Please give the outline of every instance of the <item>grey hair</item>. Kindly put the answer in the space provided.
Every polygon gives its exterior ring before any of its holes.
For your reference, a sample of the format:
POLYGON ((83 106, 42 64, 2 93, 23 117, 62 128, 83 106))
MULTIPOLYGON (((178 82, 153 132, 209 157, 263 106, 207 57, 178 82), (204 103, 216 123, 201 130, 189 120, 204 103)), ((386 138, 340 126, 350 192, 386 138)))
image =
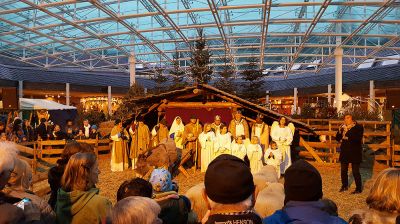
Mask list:
POLYGON ((15 161, 17 158, 18 151, 17 146, 15 143, 11 142, 0 142, 0 174, 1 174, 6 170, 12 170, 14 169, 15 161))
POLYGON ((233 204, 223 204, 212 201, 211 199, 207 197, 207 200, 208 198, 210 204, 211 210, 217 210, 228 207, 230 208, 234 208, 247 210, 252 209, 253 205, 253 203, 252 199, 253 195, 250 195, 248 198, 243 201, 233 204))
POLYGON ((161 209, 157 202, 152 199, 144 197, 135 196, 131 196, 118 201, 112 210, 110 216, 112 224, 128 224, 135 223, 146 224, 150 224, 161 223, 158 218, 159 212, 160 214, 161 209))

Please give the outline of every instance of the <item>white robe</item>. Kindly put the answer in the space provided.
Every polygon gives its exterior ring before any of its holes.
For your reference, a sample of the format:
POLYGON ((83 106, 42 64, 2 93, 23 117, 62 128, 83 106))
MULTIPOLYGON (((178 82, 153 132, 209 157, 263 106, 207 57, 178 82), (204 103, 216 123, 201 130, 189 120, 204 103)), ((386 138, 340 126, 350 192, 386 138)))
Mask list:
POLYGON ((170 137, 173 133, 174 135, 174 140, 177 148, 183 148, 182 141, 182 135, 184 131, 184 127, 185 127, 182 121, 182 119, 180 124, 177 124, 176 119, 179 117, 175 117, 175 118, 169 131, 169 135, 170 137))
POLYGON ((214 147, 214 142, 215 136, 214 132, 211 131, 207 133, 202 132, 199 136, 199 140, 201 147, 201 172, 205 172, 207 170, 208 166, 211 161, 213 157, 214 147))
POLYGON ((245 144, 239 144, 234 141, 236 140, 234 140, 231 145, 231 147, 232 155, 233 155, 243 160, 247 152, 247 150, 245 144))
POLYGON ((286 126, 282 128, 279 126, 277 126, 271 129, 271 136, 272 140, 276 142, 279 150, 280 149, 281 150, 283 158, 283 162, 281 164, 281 174, 285 173, 286 169, 291 165, 291 157, 290 146, 292 142, 293 138, 293 134, 291 130, 288 126, 286 126))
POLYGON ((280 170, 280 166, 282 162, 282 154, 280 150, 278 149, 273 150, 270 148, 269 148, 265 151, 264 158, 265 162, 267 165, 271 165, 271 166, 275 167, 276 171, 278 175, 278 178, 280 178, 281 174, 280 170), (268 158, 271 153, 273 154, 273 157, 269 158, 268 158))
POLYGON ((262 160, 262 149, 260 145, 258 144, 249 144, 247 147, 247 152, 250 162, 251 173, 256 173, 261 169, 263 165, 262 160))
POLYGON ((214 143, 214 158, 215 158, 222 154, 232 154, 231 151, 231 135, 229 132, 225 134, 217 134, 214 143))

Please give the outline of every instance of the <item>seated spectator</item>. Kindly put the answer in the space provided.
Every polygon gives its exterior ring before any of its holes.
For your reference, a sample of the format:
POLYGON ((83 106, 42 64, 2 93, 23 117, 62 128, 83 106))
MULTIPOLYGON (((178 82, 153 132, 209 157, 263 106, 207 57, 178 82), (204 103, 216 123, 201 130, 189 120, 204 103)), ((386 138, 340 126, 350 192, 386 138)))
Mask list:
POLYGON ((75 140, 84 140, 88 138, 84 135, 84 134, 82 130, 79 130, 77 135, 75 136, 75 140))
POLYGON ((284 180, 285 200, 283 209, 277 211, 272 215, 264 219, 262 223, 271 224, 302 223, 342 224, 347 223, 342 219, 336 216, 332 216, 326 211, 327 207, 325 202, 320 200, 323 196, 322 187, 322 179, 317 169, 307 162, 303 160, 299 160, 294 163, 286 170, 284 180))
POLYGON ((120 186, 117 192, 117 201, 119 201, 127 197, 132 196, 138 196, 152 198, 153 192, 152 186, 151 183, 141 178, 133 178, 135 179, 128 180, 123 182, 120 186))
POLYGON ((89 136, 90 139, 101 139, 101 135, 98 131, 98 129, 96 125, 92 125, 91 128, 89 136))
POLYGON ((131 196, 118 201, 112 210, 109 219, 110 219, 110 223, 115 224, 159 224, 163 223, 158 217, 161 210, 160 206, 153 200, 149 198, 145 197, 131 196))
POLYGON ((353 215, 350 219, 349 223, 352 224, 373 223, 374 224, 397 224, 399 219, 400 211, 400 169, 396 168, 390 168, 381 172, 376 179, 366 200, 366 202, 369 208, 367 209, 354 211, 353 215))
POLYGON ((28 203, 24 210, 13 204, 18 203, 22 200, 6 194, 3 191, 10 178, 13 174, 17 157, 17 149, 14 143, 10 142, 1 142, 0 145, 0 223, 24 223, 31 222, 40 221, 40 216, 36 218, 36 214, 40 214, 39 210, 34 206, 29 206, 28 203))
POLYGON ((173 223, 188 223, 188 219, 191 209, 191 205, 190 201, 187 197, 178 194, 177 190, 177 186, 173 183, 171 179, 171 175, 168 170, 162 169, 155 169, 152 173, 149 181, 152 185, 154 192, 154 196, 153 198, 157 201, 161 208, 161 212, 159 216, 162 220, 164 224, 173 223))
POLYGON ((51 192, 50 197, 48 202, 53 209, 55 208, 56 201, 57 197, 57 193, 59 189, 61 186, 61 178, 63 175, 65 167, 69 160, 71 156, 79 152, 92 153, 93 153, 93 151, 92 147, 88 144, 84 144, 76 142, 71 142, 67 144, 66 144, 59 160, 57 160, 57 165, 51 168, 48 173, 48 182, 50 186, 51 190, 51 192))
POLYGON ((203 194, 209 209, 202 221, 202 223, 210 224, 223 223, 251 223, 258 224, 262 223, 262 218, 254 212, 255 197, 256 199, 255 190, 256 190, 250 169, 243 160, 231 155, 223 154, 214 159, 209 165, 205 175, 204 183, 205 187, 203 194))
POLYGON ((26 198, 30 200, 40 211, 40 217, 41 223, 47 223, 51 224, 55 222, 55 214, 49 204, 41 198, 37 196, 31 191, 29 189, 32 183, 32 170, 29 164, 25 161, 21 159, 16 159, 14 169, 8 182, 8 186, 2 191, 9 196, 19 199, 20 201, 26 198))
POLYGON ((77 224, 83 223, 92 224, 97 224, 106 217, 107 213, 111 207, 111 202, 103 196, 98 195, 99 189, 95 188, 95 185, 98 181, 98 176, 100 172, 98 168, 98 164, 95 153, 82 153, 80 152, 72 155, 65 168, 61 183, 61 187, 58 192, 56 206, 57 223, 62 224, 70 224, 68 223, 77 224))
POLYGON ((50 140, 62 140, 67 138, 66 134, 62 131, 60 125, 56 124, 55 126, 54 124, 54 129, 51 133, 50 136, 50 140))
POLYGON ((65 132, 67 136, 67 139, 74 139, 74 138, 76 134, 76 128, 73 124, 73 121, 69 119, 66 122, 65 132))

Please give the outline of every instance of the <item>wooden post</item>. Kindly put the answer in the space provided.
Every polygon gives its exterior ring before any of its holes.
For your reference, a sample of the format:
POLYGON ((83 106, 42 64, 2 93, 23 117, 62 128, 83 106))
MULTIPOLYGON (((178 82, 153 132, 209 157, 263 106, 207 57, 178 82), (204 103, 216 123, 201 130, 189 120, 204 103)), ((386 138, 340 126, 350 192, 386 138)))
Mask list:
MULTIPOLYGON (((332 147, 332 137, 329 133, 328 137, 329 135, 329 150, 331 154, 330 162, 333 163, 331 162, 336 162, 335 160, 336 150, 332 149, 336 147, 332 147)), ((328 123, 328 128, 329 132, 333 130, 332 129, 330 121, 328 123)))
POLYGON ((386 139, 386 143, 388 143, 389 144, 389 148, 387 148, 387 157, 388 155, 386 162, 387 165, 389 165, 389 160, 391 160, 391 156, 390 143, 390 126, 391 126, 390 123, 388 124, 386 124, 386 132, 388 132, 389 134, 387 134, 386 139))
POLYGON ((314 149, 301 137, 300 138, 300 144, 302 144, 307 150, 316 160, 319 163, 323 163, 322 159, 316 154, 314 149))

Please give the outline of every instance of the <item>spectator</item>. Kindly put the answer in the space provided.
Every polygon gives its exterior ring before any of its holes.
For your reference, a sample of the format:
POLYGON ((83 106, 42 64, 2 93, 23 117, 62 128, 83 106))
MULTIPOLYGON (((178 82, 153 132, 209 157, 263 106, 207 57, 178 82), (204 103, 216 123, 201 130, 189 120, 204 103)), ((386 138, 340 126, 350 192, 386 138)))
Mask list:
POLYGON ((69 119, 66 122, 65 132, 67 136, 67 139, 74 139, 74 138, 76 134, 76 129, 75 131, 76 127, 73 125, 73 121, 69 119))
POLYGON ((75 136, 75 140, 82 140, 87 139, 84 134, 82 130, 79 130, 77 135, 75 136))
POLYGON ((71 156, 79 152, 92 153, 93 153, 93 150, 89 144, 84 144, 76 142, 71 142, 67 144, 66 144, 59 160, 57 160, 57 165, 51 168, 48 173, 48 182, 50 186, 51 190, 51 192, 50 197, 48 202, 53 209, 55 208, 56 201, 57 197, 57 192, 61 186, 61 178, 64 172, 66 164, 67 164, 71 156))
POLYGON ((366 200, 369 209, 359 210, 353 212, 354 215, 351 217, 349 223, 354 224, 362 223, 385 224, 393 224, 397 223, 396 218, 398 219, 400 212, 400 169, 396 168, 390 168, 381 172, 378 176, 374 183, 366 200))
POLYGON ((153 200, 145 197, 132 196, 123 199, 117 202, 117 203, 111 211, 110 220, 112 224, 159 224, 163 223, 158 217, 161 210, 160 206, 153 200))
POLYGON ((286 170, 285 175, 284 189, 285 191, 285 204, 282 210, 278 210, 272 215, 264 219, 262 223, 271 224, 302 223, 313 223, 336 224, 346 223, 344 220, 336 216, 330 215, 326 210, 326 202, 319 200, 323 197, 322 186, 322 179, 317 169, 307 162, 303 160, 299 160, 294 163, 286 170))
POLYGON ((6 194, 3 191, 6 185, 10 179, 14 172, 14 168, 17 160, 17 150, 14 143, 8 142, 1 142, 0 145, 0 223, 22 223, 40 221, 40 215, 38 219, 36 214, 40 214, 38 209, 34 206, 29 203, 25 204, 24 209, 23 210, 13 204, 18 203, 22 200, 6 194))
POLYGON ((151 183, 143 179, 139 178, 133 178, 135 179, 128 180, 123 182, 120 186, 117 192, 117 201, 119 201, 127 197, 132 196, 139 196, 143 197, 152 198, 153 192, 152 186, 151 183))
POLYGON ((5 132, 4 132, 0 134, 0 142, 8 141, 7 136, 5 132))
POLYGON ((37 139, 46 140, 48 139, 49 135, 49 131, 48 122, 45 118, 41 118, 40 120, 40 124, 39 125, 36 129, 37 137, 37 139))
POLYGON ((34 141, 34 131, 31 125, 29 120, 25 119, 22 127, 24 135, 25 135, 26 141, 34 141))
POLYGON ((253 208, 255 203, 255 187, 250 169, 243 160, 231 155, 223 154, 214 159, 209 165, 204 178, 205 189, 203 193, 209 210, 203 219, 202 223, 210 224, 219 223, 249 223, 260 224, 262 221, 258 214, 256 214, 253 208))
POLYGON ((79 129, 82 130, 83 133, 86 139, 90 137, 89 136, 91 131, 91 125, 89 123, 88 119, 85 119, 83 122, 83 126, 79 129))
POLYGON ((152 173, 149 181, 152 185, 154 192, 154 199, 157 201, 161 208, 161 212, 159 216, 163 221, 164 224, 173 223, 188 223, 188 219, 191 208, 190 200, 186 197, 178 194, 177 190, 177 186, 173 183, 171 179, 171 175, 168 170, 162 169, 155 169, 152 173))
POLYGON ((98 131, 98 127, 96 125, 92 125, 91 130, 89 136, 90 139, 101 139, 101 135, 98 131))
POLYGON ((17 198, 22 201, 25 198, 29 199, 40 211, 40 217, 41 223, 47 223, 51 224, 55 222, 55 214, 49 204, 41 198, 37 196, 31 191, 29 189, 32 183, 32 170, 29 164, 25 161, 20 159, 16 159, 14 168, 10 178, 8 182, 8 186, 2 191, 9 196, 17 198))
POLYGON ((95 186, 98 181, 98 176, 100 172, 98 168, 98 164, 95 153, 79 153, 72 155, 65 168, 61 183, 61 187, 58 192, 56 206, 57 221, 59 224, 80 223, 96 224, 105 218, 107 213, 111 207, 111 202, 104 197, 98 195, 99 191, 95 186))
POLYGON ((54 129, 51 134, 50 136, 50 140, 62 140, 67 138, 67 136, 61 129, 60 125, 56 124, 55 126, 54 124, 54 129))

